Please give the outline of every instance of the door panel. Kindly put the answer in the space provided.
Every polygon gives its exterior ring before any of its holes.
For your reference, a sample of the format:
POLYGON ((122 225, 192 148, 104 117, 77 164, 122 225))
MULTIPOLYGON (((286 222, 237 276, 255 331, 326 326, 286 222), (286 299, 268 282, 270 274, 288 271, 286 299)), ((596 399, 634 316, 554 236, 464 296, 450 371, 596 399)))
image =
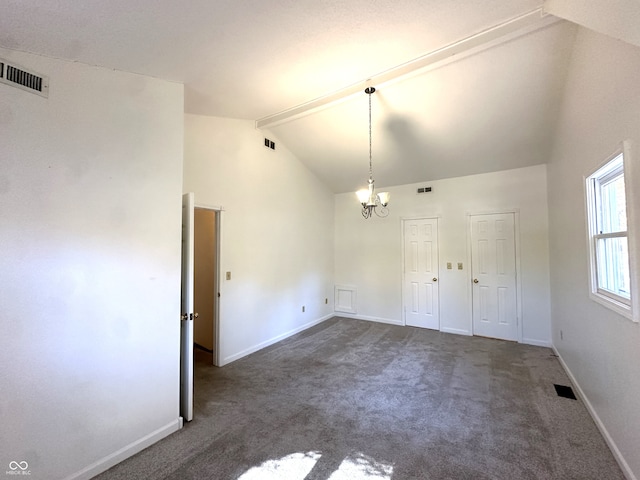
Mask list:
POLYGON ((473 291, 473 333, 477 335, 509 340, 518 340, 516 272, 515 227, 515 216, 512 212, 505 214, 475 215, 470 218, 473 291))
POLYGON ((194 338, 194 308, 193 304, 194 298, 193 288, 194 278, 194 193, 183 194, 182 207, 182 277, 181 300, 182 313, 181 324, 181 362, 180 413, 185 421, 191 421, 193 417, 193 380, 194 354, 193 350, 194 338))
POLYGON ((429 283, 425 283, 425 315, 429 316, 433 316, 434 312, 434 299, 433 284, 429 283))
POLYGON ((420 219, 403 221, 404 241, 404 263, 403 308, 406 325, 434 329, 440 329, 439 315, 438 282, 438 250, 437 219, 420 219))

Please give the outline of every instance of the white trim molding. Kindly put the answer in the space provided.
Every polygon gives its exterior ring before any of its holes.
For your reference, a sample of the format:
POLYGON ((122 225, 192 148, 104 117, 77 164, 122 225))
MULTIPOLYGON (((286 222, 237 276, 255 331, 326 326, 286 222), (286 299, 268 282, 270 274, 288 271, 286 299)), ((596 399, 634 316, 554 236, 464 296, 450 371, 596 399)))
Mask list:
POLYGON ((327 320, 334 317, 335 315, 331 313, 284 333, 234 354, 224 358, 219 365, 221 367, 260 350, 292 336, 327 320))
POLYGON ((442 333, 446 333, 459 335, 468 336, 472 336, 472 332, 469 330, 455 328, 445 327, 441 327, 440 330, 442 333))
POLYGON ((379 323, 389 324, 399 326, 404 326, 403 321, 396 319, 389 319, 385 318, 362 315, 346 314, 342 314, 336 313, 336 317, 348 318, 350 319, 361 320, 379 323))
POLYGON ((357 287, 350 285, 335 285, 334 290, 334 311, 338 313, 342 313, 357 314, 357 287))
POLYGON ((639 198, 635 186, 636 182, 632 176, 639 173, 634 171, 630 140, 623 140, 617 147, 613 153, 583 176, 586 234, 589 276, 589 296, 591 300, 609 309, 630 320, 636 322, 640 321, 640 255, 638 251, 640 244, 636 219, 637 212, 635 202, 639 198), (625 184, 625 192, 627 228, 623 236, 627 239, 630 299, 626 299, 599 287, 597 270, 598 266, 595 239, 606 237, 614 238, 621 235, 617 233, 602 234, 598 229, 598 216, 596 212, 597 194, 594 190, 594 185, 598 185, 598 180, 610 173, 607 169, 621 154, 623 159, 622 172, 625 184))
POLYGON ((600 432, 602 434, 614 457, 628 480, 638 480, 634 474, 603 423, 571 371, 563 359, 557 348, 553 344, 552 348, 558 359, 562 367, 566 373, 579 396, 600 432))
POLYGON ((126 459, 136 454, 169 435, 179 430, 182 425, 182 417, 177 419, 120 449, 110 454, 79 471, 69 476, 64 480, 88 480, 105 471, 126 459))

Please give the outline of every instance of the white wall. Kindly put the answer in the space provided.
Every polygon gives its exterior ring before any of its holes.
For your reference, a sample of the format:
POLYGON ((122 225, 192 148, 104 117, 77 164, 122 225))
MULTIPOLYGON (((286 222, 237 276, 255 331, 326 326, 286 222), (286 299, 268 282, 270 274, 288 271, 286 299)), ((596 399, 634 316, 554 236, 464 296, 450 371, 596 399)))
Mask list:
POLYGON ((605 2, 586 2, 582 0, 545 0, 543 5, 544 11, 558 17, 569 20, 574 23, 627 42, 633 45, 640 46, 640 31, 637 27, 640 23, 640 4, 635 0, 609 0, 605 2))
POLYGON ((333 276, 333 194, 270 133, 256 130, 252 121, 185 115, 185 153, 184 192, 194 191, 196 206, 222 206, 220 267, 222 273, 220 307, 220 364, 228 363, 331 316, 333 303, 325 304, 325 298, 332 298, 333 276), (264 136, 276 141, 276 150, 264 146, 264 136), (224 272, 231 272, 231 280, 226 280, 224 272))
POLYGON ((401 219, 409 217, 439 217, 440 273, 439 277, 441 330, 468 335, 472 333, 470 260, 468 249, 468 214, 518 211, 520 220, 521 267, 523 326, 523 342, 548 346, 550 339, 549 288, 547 226, 546 171, 544 165, 520 169, 386 188, 391 194, 390 215, 383 219, 375 217, 366 220, 361 217, 359 205, 353 193, 337 195, 335 209, 335 283, 357 286, 358 317, 403 324, 401 291, 402 275, 402 244, 401 219), (446 270, 446 262, 463 263, 464 270, 446 270), (415 193, 418 186, 432 186, 432 192, 421 196, 415 193))
POLYGON ((0 49, 0 56, 50 77, 50 97, 46 99, 0 83, 0 331, 0 471, 6 471, 11 461, 27 461, 32 479, 88 478, 145 445, 145 437, 156 439, 178 428, 180 237, 183 125, 183 86, 139 76, 0 49))
MULTIPOLYGON (((584 176, 589 174, 613 152, 621 141, 629 139, 633 142, 632 157, 624 160, 632 163, 632 175, 626 178, 627 188, 640 193, 640 112, 640 48, 580 28, 567 81, 564 103, 548 177, 549 187, 553 342, 583 393, 613 446, 636 478, 640 477, 640 326, 589 299, 588 264, 584 194, 584 176)), ((638 224, 640 220, 636 214, 630 219, 631 235, 639 236, 638 224)))

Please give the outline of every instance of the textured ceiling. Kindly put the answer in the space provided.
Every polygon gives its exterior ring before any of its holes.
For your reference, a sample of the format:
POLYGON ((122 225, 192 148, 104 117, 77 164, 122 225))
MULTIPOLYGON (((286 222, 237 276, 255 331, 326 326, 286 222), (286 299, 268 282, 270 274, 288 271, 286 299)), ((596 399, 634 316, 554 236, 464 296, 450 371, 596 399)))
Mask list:
MULTIPOLYGON (((36 53, 185 83, 185 108, 187 113, 257 120, 355 84, 539 7, 539 0, 353 0, 346 2, 335 0, 195 0, 183 3, 177 0, 53 0, 45 2, 0 0, 0 47, 36 53)), ((546 162, 574 34, 573 26, 565 21, 543 25, 487 48, 418 72, 379 88, 373 99, 374 170, 377 186, 394 185, 530 165, 546 162)), ((267 132, 292 152, 336 192, 352 191, 366 182, 368 168, 367 99, 364 93, 316 112, 273 127, 267 132)))
MULTIPOLYGON (((552 146, 553 132, 563 90, 564 79, 574 32, 573 27, 566 23, 558 23, 536 32, 424 73, 379 88, 372 96, 373 148, 373 163, 376 185, 397 185, 508 169, 546 163, 552 146)), ((353 191, 365 186, 368 167, 368 96, 363 92, 338 105, 275 127, 271 129, 304 163, 337 192, 353 191)))

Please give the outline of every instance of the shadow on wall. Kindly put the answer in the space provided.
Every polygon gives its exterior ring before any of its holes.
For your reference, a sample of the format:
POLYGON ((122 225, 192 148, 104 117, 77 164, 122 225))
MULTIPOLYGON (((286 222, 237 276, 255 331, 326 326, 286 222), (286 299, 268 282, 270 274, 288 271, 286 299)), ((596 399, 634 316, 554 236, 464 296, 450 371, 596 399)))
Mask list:
MULTIPOLYGON (((392 142, 386 146, 387 153, 386 160, 380 164, 378 169, 383 175, 398 168, 407 169, 414 169, 414 178, 429 178, 433 175, 430 168, 430 159, 437 158, 433 151, 433 144, 427 141, 430 137, 427 132, 421 132, 416 128, 418 123, 409 117, 401 115, 393 114, 384 122, 384 128, 392 142), (403 159, 416 159, 423 158, 421 162, 407 162, 403 159)), ((376 150, 374 142, 373 155, 375 165, 376 150)))

